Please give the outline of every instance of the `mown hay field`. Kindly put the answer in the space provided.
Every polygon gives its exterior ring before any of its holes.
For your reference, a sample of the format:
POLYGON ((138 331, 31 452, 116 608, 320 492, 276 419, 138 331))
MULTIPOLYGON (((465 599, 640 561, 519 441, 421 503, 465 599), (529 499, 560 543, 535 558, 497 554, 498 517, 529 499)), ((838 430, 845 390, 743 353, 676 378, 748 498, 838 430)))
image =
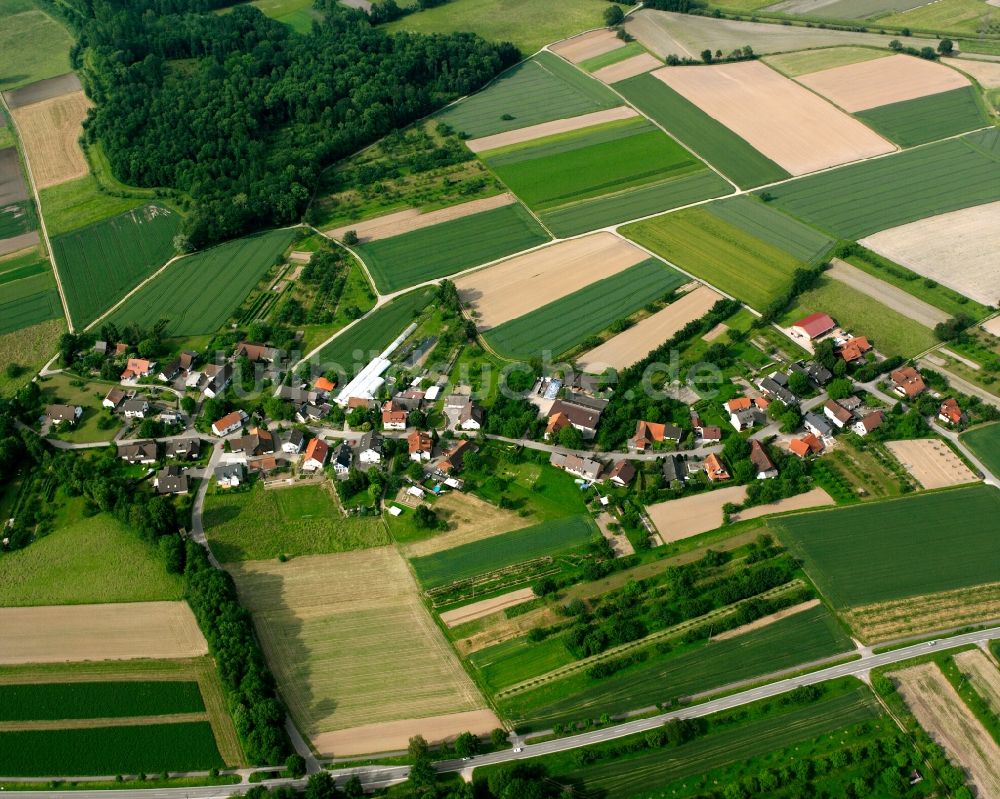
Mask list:
POLYGON ((9 396, 26 381, 26 375, 34 373, 56 353, 59 337, 65 330, 65 322, 61 317, 33 325, 5 334, 0 334, 0 364, 15 364, 26 369, 25 373, 9 377, 6 371, 0 372, 0 393, 9 396))
POLYGON ((295 230, 274 230, 220 245, 176 261, 132 296, 126 303, 112 313, 108 320, 120 326, 133 322, 147 326, 160 319, 169 320, 164 332, 166 336, 185 336, 213 333, 224 324, 292 242, 296 234, 295 230))
POLYGON ((546 351, 556 358, 589 338, 639 310, 649 303, 661 299, 688 280, 685 276, 656 259, 649 259, 488 331, 486 338, 493 350, 511 358, 530 359, 546 351))
POLYGON ((974 87, 968 86, 949 91, 886 105, 858 112, 857 116, 875 130, 903 147, 909 147, 938 140, 987 126, 989 122, 974 87))
POLYGON ((368 266, 379 292, 389 293, 424 281, 446 276, 545 243, 550 238, 521 204, 511 204, 407 233, 356 246, 356 250, 368 266))
POLYGON ((783 518, 770 522, 783 542, 804 561, 806 571, 823 594, 836 606, 842 608, 967 587, 996 580, 997 520, 1000 516, 1000 490, 982 485, 783 518))
POLYGON ((204 527, 214 553, 221 562, 268 559, 283 554, 290 556, 314 555, 387 545, 390 541, 384 522, 375 517, 344 517, 331 496, 332 487, 313 484, 283 488, 265 489, 259 482, 248 492, 217 492, 206 497, 204 527))
POLYGON ((499 133, 562 118, 575 116, 622 105, 621 100, 605 86, 551 53, 540 53, 508 70, 481 91, 439 112, 435 117, 473 138, 499 133))
POLYGON ((608 66, 645 54, 645 48, 635 40, 621 47, 590 57, 578 62, 578 66, 588 72, 593 73, 608 66))
POLYGON ((147 205, 126 213, 54 238, 52 244, 74 325, 84 327, 113 305, 142 280, 159 268, 174 254, 173 239, 180 229, 180 219, 174 212, 156 205, 147 205))
POLYGON ((790 177, 787 171, 755 149, 750 144, 651 74, 647 73, 616 83, 615 87, 628 101, 742 188, 752 187, 790 177))
POLYGON ((143 716, 203 712, 205 708, 197 682, 139 681, 119 682, 103 681, 84 683, 0 684, 0 722, 43 720, 88 719, 143 716))
POLYGON ((856 240, 882 230, 936 215, 1000 199, 1000 130, 992 129, 834 170, 792 181, 769 190, 775 205, 795 217, 838 237, 856 240))
POLYGON ((0 31, 0 89, 7 90, 66 73, 71 70, 69 52, 74 39, 68 30, 27 0, 8 0, 3 5, 4 23, 0 31))
POLYGON ((759 310, 765 308, 790 285, 793 273, 803 262, 778 248, 719 218, 704 208, 693 208, 626 226, 621 230, 622 234, 694 276, 759 310))
POLYGON ((961 441, 970 448, 973 452, 994 475, 1000 475, 1000 423, 995 423, 978 427, 961 434, 961 441))

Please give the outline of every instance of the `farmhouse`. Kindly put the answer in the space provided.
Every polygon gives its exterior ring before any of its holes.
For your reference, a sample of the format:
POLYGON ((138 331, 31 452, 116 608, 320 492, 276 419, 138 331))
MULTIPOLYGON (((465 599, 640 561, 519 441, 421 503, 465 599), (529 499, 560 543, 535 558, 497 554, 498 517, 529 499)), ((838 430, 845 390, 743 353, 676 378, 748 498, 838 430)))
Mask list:
POLYGON ((750 453, 749 458, 756 470, 756 479, 770 479, 778 476, 778 469, 768 455, 758 440, 752 439, 750 442, 750 453))
POLYGON ((255 456, 275 453, 274 436, 270 432, 254 426, 246 436, 232 439, 230 443, 232 452, 241 452, 249 456, 255 456))
POLYGON ((244 466, 240 463, 229 463, 215 467, 214 474, 218 486, 224 488, 229 488, 238 487, 242 482, 244 478, 244 466))
POLYGON ((141 378, 148 377, 152 372, 155 365, 148 360, 136 358, 130 358, 127 361, 125 370, 121 373, 121 381, 133 383, 137 381, 141 378))
POLYGON ((763 393, 769 397, 780 401, 786 405, 790 405, 797 404, 798 398, 788 388, 788 376, 781 372, 776 371, 758 381, 758 387, 763 393))
POLYGON ((639 452, 643 452, 654 444, 667 440, 678 444, 683 436, 683 429, 674 425, 649 422, 640 419, 637 423, 635 434, 628 442, 629 448, 639 452))
POLYGON ((939 409, 938 417, 940 421, 950 425, 960 425, 964 420, 964 414, 955 398, 949 398, 942 403, 939 409))
POLYGON ((165 467, 158 472, 154 479, 154 486, 159 494, 186 494, 188 491, 188 479, 179 466, 173 465, 165 467))
POLYGON ((314 471, 323 468, 326 463, 329 453, 329 446, 325 441, 317 437, 309 441, 304 454, 301 466, 302 471, 314 471))
MULTIPOLYGON (((564 400, 555 400, 549 411, 550 417, 560 414, 564 416, 570 425, 579 430, 585 439, 592 439, 596 434, 596 429, 600 419, 602 409, 585 405, 577 401, 564 400)), ((581 397, 584 395, 574 395, 574 397, 581 397)))
POLYGON ((301 430, 293 429, 287 430, 282 439, 281 450, 287 454, 297 454, 301 452, 304 444, 304 436, 301 430))
POLYGON ((382 420, 383 428, 387 430, 396 430, 401 431, 406 429, 408 413, 405 409, 395 404, 394 400, 391 399, 382 406, 382 420))
POLYGON ((616 485, 624 487, 631 483, 635 476, 636 471, 633 465, 624 459, 615 463, 609 474, 609 480, 616 485))
POLYGON ((241 342, 237 347, 235 353, 235 357, 246 356, 250 362, 263 362, 272 363, 280 357, 280 350, 266 346, 262 344, 246 342, 241 342))
POLYGON ((418 410, 425 397, 425 392, 411 388, 396 394, 392 398, 396 405, 408 411, 418 410))
POLYGON ((140 463, 144 464, 148 464, 156 462, 158 453, 157 443, 154 441, 140 441, 124 444, 119 444, 117 448, 118 457, 132 464, 140 463))
POLYGON ((711 452, 706 458, 703 464, 704 469, 710 482, 716 482, 729 480, 730 476, 719 457, 715 454, 711 452))
POLYGON ((332 463, 334 470, 337 475, 346 475, 350 470, 353 464, 353 450, 348 442, 344 440, 335 451, 333 456, 332 463))
POLYGON ((790 329, 793 337, 800 338, 807 340, 814 340, 834 329, 836 324, 830 316, 821 312, 816 312, 793 322, 790 329))
POLYGON ((789 442, 789 448, 791 452, 801 458, 805 458, 810 455, 819 454, 823 451, 824 447, 820 439, 810 432, 802 437, 789 442))
POLYGON ((275 393, 276 398, 290 401, 297 404, 306 403, 316 403, 319 398, 318 392, 307 390, 303 388, 290 386, 280 385, 275 393))
POLYGON ((914 368, 910 366, 906 366, 895 370, 890 373, 890 381, 894 392, 900 396, 908 399, 912 399, 918 396, 926 390, 926 386, 920 373, 914 368))
POLYGON ((883 423, 885 417, 884 412, 880 410, 876 410, 866 415, 852 425, 852 430, 857 434, 862 437, 876 429, 883 423))
POLYGON ((565 414, 559 412, 549 416, 544 438, 547 440, 564 428, 572 425, 565 414))
POLYGON ((206 384, 203 389, 203 394, 209 398, 213 398, 225 391, 232 379, 234 371, 232 364, 227 363, 222 365, 212 364, 205 365, 204 373, 208 379, 206 384))
POLYGON ((81 416, 83 411, 82 407, 60 404, 54 404, 46 407, 45 414, 46 421, 51 425, 58 426, 65 422, 70 426, 75 425, 81 416))
POLYGON ((231 412, 213 423, 212 428, 213 433, 218 436, 225 436, 239 429, 247 418, 247 414, 244 411, 240 410, 231 412))
POLYGON ((200 452, 201 444, 201 440, 197 438, 177 438, 166 441, 166 455, 169 458, 182 459, 192 459, 197 458, 200 452))
POLYGON ((126 392, 119 388, 111 388, 108 392, 102 402, 102 406, 115 411, 127 397, 126 392))
POLYGON ((121 407, 124 414, 125 418, 144 418, 149 410, 149 402, 143 398, 134 398, 125 401, 121 407))
POLYGON ((421 431, 412 431, 407 438, 409 459, 418 462, 427 461, 431 458, 433 447, 433 440, 429 434, 421 431))
POLYGON ((463 466, 464 457, 468 452, 475 451, 471 441, 464 439, 460 439, 456 445, 445 452, 445 459, 438 464, 437 471, 446 475, 452 472, 457 472, 461 470, 463 466))
POLYGON ((664 478, 668 484, 672 483, 676 481, 685 482, 688 475, 688 468, 685 459, 680 455, 669 455, 664 459, 662 467, 662 473, 664 478))
POLYGON ((178 359, 181 369, 185 371, 190 371, 192 367, 197 361, 199 358, 199 353, 189 350, 185 350, 179 354, 178 359))
POLYGON ((827 400, 823 409, 824 414, 838 429, 842 429, 851 423, 854 417, 851 412, 834 400, 827 400))
POLYGON ((833 435, 833 428, 826 418, 810 411, 806 413, 803 419, 804 425, 807 430, 814 435, 822 439, 830 439, 833 435))
POLYGON ((360 408, 365 409, 370 409, 373 405, 374 401, 370 398, 352 396, 348 398, 346 406, 349 411, 360 408))
POLYGON ((383 439, 381 435, 373 431, 365 433, 361 438, 359 444, 359 461, 363 464, 367 465, 380 463, 383 455, 383 439))
POLYGON ((863 359, 865 355, 874 348, 868 338, 864 336, 857 336, 849 339, 836 348, 835 352, 845 363, 851 364, 863 359))
POLYGON ((594 481, 598 479, 603 467, 599 461, 573 454, 553 453, 550 458, 551 465, 589 481, 594 481))

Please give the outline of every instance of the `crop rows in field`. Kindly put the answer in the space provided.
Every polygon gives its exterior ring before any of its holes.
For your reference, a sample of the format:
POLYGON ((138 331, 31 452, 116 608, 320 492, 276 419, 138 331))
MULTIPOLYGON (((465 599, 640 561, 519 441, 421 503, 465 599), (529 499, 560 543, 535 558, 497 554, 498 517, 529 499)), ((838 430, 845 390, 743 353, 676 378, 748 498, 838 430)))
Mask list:
POLYGON ((1000 129, 985 131, 806 177, 770 189, 774 204, 797 218, 841 238, 858 239, 876 232, 927 217, 1000 199, 1000 129))
POLYGON ((688 278, 655 259, 650 258, 612 276, 596 282, 580 290, 490 330, 485 335, 492 348, 511 358, 531 359, 547 349, 555 358, 578 345, 588 337, 597 334, 619 320, 629 316, 649 303, 662 298, 685 282, 688 278))
POLYGON ((29 199, 15 202, 6 205, 0 209, 0 240, 21 235, 37 229, 38 225, 34 202, 29 199))
POLYGON ((817 230, 802 223, 751 196, 742 195, 738 197, 709 204, 706 208, 717 217, 778 248, 803 262, 818 262, 830 249, 834 242, 830 237, 817 230))
POLYGON ((809 577, 836 607, 849 607, 972 586, 996 580, 997 536, 996 518, 1000 517, 1000 490, 982 485, 845 508, 801 514, 772 521, 781 538, 804 562, 809 577))
POLYGON ((81 327, 88 324, 117 302, 139 282, 165 263, 174 254, 173 239, 180 229, 180 220, 177 214, 158 206, 148 205, 54 238, 52 244, 73 322, 81 327))
POLYGON ((414 559, 410 561, 418 578, 425 589, 433 588, 519 563, 576 549, 586 544, 595 534, 594 526, 587 516, 577 515, 547 521, 525 528, 414 559))
POLYGON ((295 230, 274 230, 223 244, 176 261, 153 280, 146 284, 109 318, 117 326, 134 322, 148 326, 160 319, 170 320, 165 329, 166 336, 186 336, 212 333, 219 329, 233 313, 295 238, 295 230))
POLYGON ((34 251, 27 256, 15 258, 8 262, 0 262, 0 284, 7 283, 47 272, 50 268, 46 259, 38 257, 34 251))
POLYGON ((890 104, 858 112, 857 116, 875 130, 903 147, 909 147, 934 141, 963 133, 983 127, 989 124, 974 88, 967 86, 914 99, 890 104))
POLYGON ((62 305, 52 275, 47 271, 4 284, 0 306, 0 334, 8 333, 62 316, 62 305))
POLYGON ((50 683, 0 685, 0 721, 21 721, 108 718, 204 712, 205 708, 197 682, 139 681, 122 682, 50 683))
POLYGON ((994 475, 1000 475, 1000 422, 976 428, 961 435, 961 439, 994 475))
POLYGON ((446 276, 545 243, 550 238, 523 206, 515 203, 358 246, 357 250, 366 263, 379 290, 388 293, 428 280, 446 276))
POLYGON ((789 173, 755 149, 750 144, 683 97, 651 74, 646 73, 615 84, 615 88, 633 105, 656 122, 741 187, 746 188, 787 178, 789 173))

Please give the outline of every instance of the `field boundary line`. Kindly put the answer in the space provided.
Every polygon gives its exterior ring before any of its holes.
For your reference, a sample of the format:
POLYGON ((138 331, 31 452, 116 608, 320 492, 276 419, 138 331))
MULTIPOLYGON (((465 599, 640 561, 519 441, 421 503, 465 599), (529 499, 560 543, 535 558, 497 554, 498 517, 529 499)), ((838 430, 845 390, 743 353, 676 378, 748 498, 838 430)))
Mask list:
POLYGON ((70 729, 89 729, 109 727, 123 727, 203 722, 209 723, 210 719, 207 711, 125 717, 104 717, 89 719, 72 719, 21 721, 0 721, 0 733, 27 731, 46 731, 70 729))

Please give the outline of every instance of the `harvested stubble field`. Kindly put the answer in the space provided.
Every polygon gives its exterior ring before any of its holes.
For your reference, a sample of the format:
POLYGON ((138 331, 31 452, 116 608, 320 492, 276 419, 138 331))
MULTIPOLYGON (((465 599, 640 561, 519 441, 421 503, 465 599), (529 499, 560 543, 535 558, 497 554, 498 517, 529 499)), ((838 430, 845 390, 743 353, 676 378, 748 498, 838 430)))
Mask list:
POLYGON ((466 141, 467 147, 475 153, 481 153, 575 131, 606 123, 635 118, 639 113, 627 105, 543 123, 466 141))
POLYGON ((284 554, 290 556, 312 555, 382 546, 390 543, 389 535, 381 519, 374 517, 344 517, 331 495, 332 486, 315 484, 268 489, 258 483, 248 492, 211 494, 206 499, 204 518, 205 531, 214 553, 224 563, 242 560, 262 560, 284 554))
POLYGON ((732 486, 647 506, 647 512, 657 529, 664 543, 671 543, 723 526, 723 505, 728 503, 739 504, 746 498, 746 490, 745 486, 732 486))
POLYGON ((71 68, 69 52, 73 44, 73 38, 68 30, 32 4, 28 3, 6 2, 4 6, 4 22, 0 32, 0 89, 6 90, 67 73, 71 68))
POLYGON ((487 269, 470 274, 455 281, 463 302, 471 308, 480 329, 486 330, 523 315, 585 287, 596 281, 618 273, 647 259, 646 253, 611 233, 598 233, 590 236, 558 243, 531 253, 515 257, 487 269))
POLYGON ((839 609, 979 585, 996 580, 996 521, 1000 516, 1000 490, 982 485, 782 518, 770 522, 782 540, 805 564, 805 569, 818 588, 839 609))
POLYGON ((90 323, 168 260, 174 254, 173 239, 181 228, 178 214, 156 205, 147 205, 132 211, 54 238, 52 244, 74 325, 82 327, 90 323))
POLYGON ((532 521, 513 512, 501 509, 470 494, 456 491, 446 494, 435 501, 433 507, 436 513, 448 523, 448 531, 405 545, 403 550, 408 557, 420 557, 488 538, 528 526, 532 521))
POLYGON ((974 688, 987 703, 994 713, 1000 716, 1000 669, 990 656, 981 650, 977 649, 955 654, 953 660, 963 673, 968 676, 970 682, 974 688))
POLYGON ((648 53, 643 52, 627 59, 603 67, 593 72, 595 78, 609 84, 616 83, 640 75, 658 68, 663 65, 661 61, 648 53))
POLYGON ((926 489, 934 489, 980 481, 979 479, 944 441, 937 439, 916 439, 912 440, 888 441, 885 445, 913 477, 926 489))
POLYGON ((930 145, 794 181, 770 189, 774 204, 799 219, 841 238, 857 240, 883 230, 935 215, 1000 200, 1000 130, 993 129, 930 145))
POLYGON ((186 336, 212 333, 219 329, 234 312, 294 239, 296 230, 271 231, 229 242, 178 260, 140 289, 110 315, 109 320, 120 327, 134 321, 144 326, 158 319, 169 319, 164 334, 168 336, 186 336))
POLYGON ((830 237, 782 212, 750 195, 741 196, 709 204, 706 209, 719 218, 774 246, 806 263, 816 263, 823 259, 834 243, 830 237))
POLYGON ((1000 208, 999 201, 953 211, 884 230, 860 240, 864 246, 922 275, 986 305, 1000 305, 1000 263, 995 254, 1000 247, 1000 225, 996 224, 1000 208))
POLYGON ((0 608, 0 636, 15 646, 0 652, 0 663, 7 664, 99 660, 124 660, 136 658, 174 658, 195 657, 207 653, 207 645, 189 607, 183 602, 135 602, 120 604, 23 607, 0 608))
POLYGON ((878 50, 873 48, 852 46, 830 47, 767 56, 762 60, 768 65, 789 77, 796 77, 870 60, 890 57, 891 53, 885 50, 878 50))
POLYGON ((404 748, 409 735, 423 734, 430 740, 455 735, 473 725, 486 732, 498 723, 492 713, 484 710, 484 703, 420 601, 418 591, 401 556, 391 547, 339 554, 298 558, 283 564, 276 561, 243 563, 230 566, 244 606, 250 608, 269 663, 295 722, 319 753, 345 755, 404 748))
POLYGON ((444 109, 436 118, 475 138, 620 106, 622 101, 604 85, 581 72, 555 55, 543 52, 505 72, 480 92, 444 109))
POLYGON ((595 335, 643 308, 647 304, 661 299, 687 281, 686 277, 652 257, 610 277, 596 281, 588 286, 558 300, 489 330, 485 336, 492 349, 509 358, 531 359, 546 351, 556 358, 579 345, 590 336, 595 335))
POLYGON ((825 275, 867 295, 877 302, 927 328, 931 328, 949 318, 946 312, 918 298, 899 287, 885 281, 874 275, 838 258, 832 258, 831 267, 825 275))
POLYGON ((425 212, 412 208, 345 225, 335 229, 326 231, 325 235, 335 239, 342 240, 345 233, 353 230, 361 244, 392 237, 514 203, 516 199, 509 193, 502 193, 494 196, 462 203, 433 211, 425 212))
POLYGON ((450 275, 545 243, 550 237, 519 202, 484 211, 388 238, 357 246, 356 250, 366 263, 379 291, 389 293, 426 281, 450 275))
POLYGON ((996 423, 978 427, 961 434, 961 441, 972 450, 988 469, 996 475, 1000 473, 1000 423, 996 423))
POLYGON ((858 112, 857 116, 875 130, 903 147, 909 147, 934 141, 985 127, 990 123, 974 88, 967 86, 963 88, 858 112))
POLYGON ((785 290, 790 283, 794 270, 804 264, 799 259, 721 219, 704 208, 691 208, 675 213, 626 226, 620 231, 626 236, 694 276, 757 309, 763 309, 785 290))
POLYGON ((78 142, 90 102, 82 90, 11 110, 20 133, 29 165, 37 187, 42 189, 84 176, 88 171, 88 164, 78 142))
POLYGON ((688 323, 705 315, 722 296, 708 287, 699 284, 695 289, 685 294, 664 308, 639 322, 627 330, 614 336, 598 346, 575 359, 578 368, 588 373, 601 374, 606 368, 623 369, 639 360, 656 347, 668 340, 688 323))
POLYGON ((919 723, 959 766, 971 773, 971 780, 979 796, 989 799, 1000 799, 1000 747, 971 712, 935 663, 925 663, 888 674, 896 684, 899 693, 919 723))
POLYGON ((617 36, 615 32, 609 29, 600 29, 575 36, 557 43, 550 46, 549 50, 556 53, 574 64, 596 57, 625 46, 625 41, 617 36))
POLYGON ((761 63, 750 62, 693 68, 667 67, 652 74, 793 175, 797 175, 893 151, 893 146, 858 122, 807 90, 761 63))

